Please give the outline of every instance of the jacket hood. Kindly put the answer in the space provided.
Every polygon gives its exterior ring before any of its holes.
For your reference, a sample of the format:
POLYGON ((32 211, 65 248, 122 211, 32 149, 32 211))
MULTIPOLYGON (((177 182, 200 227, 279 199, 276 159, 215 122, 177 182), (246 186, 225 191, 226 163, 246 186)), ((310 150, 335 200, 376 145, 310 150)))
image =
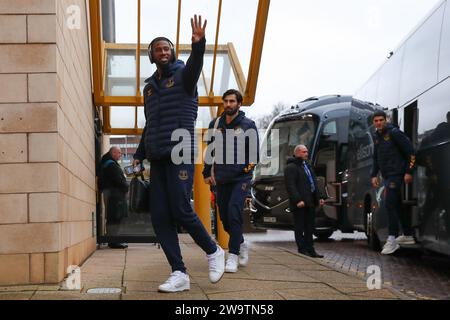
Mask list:
MULTIPOLYGON (((176 60, 175 62, 170 64, 168 70, 169 68, 168 75, 167 73, 166 77, 169 77, 173 75, 176 71, 185 66, 185 63, 181 60, 176 60)), ((158 71, 156 70, 151 77, 150 77, 145 80, 145 84, 146 83, 150 82, 152 78, 156 78, 158 74, 158 71)))

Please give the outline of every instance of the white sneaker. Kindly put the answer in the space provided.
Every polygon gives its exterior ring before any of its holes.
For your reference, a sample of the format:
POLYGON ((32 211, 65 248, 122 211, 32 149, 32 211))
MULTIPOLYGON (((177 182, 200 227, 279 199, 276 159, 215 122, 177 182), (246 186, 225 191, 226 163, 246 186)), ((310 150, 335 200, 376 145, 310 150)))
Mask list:
POLYGON ((414 245, 416 243, 414 238, 415 237, 411 236, 402 235, 396 238, 396 242, 400 245, 414 245))
POLYGON ((239 262, 239 266, 244 266, 244 267, 248 265, 249 257, 249 246, 247 242, 243 242, 240 246, 239 262))
POLYGON ((400 248, 400 245, 395 241, 397 240, 387 240, 384 246, 383 247, 381 254, 386 255, 394 253, 394 252, 400 248))
POLYGON ((225 272, 230 273, 234 273, 238 271, 238 259, 239 259, 238 255, 230 253, 226 262, 225 271, 225 272))
POLYGON ((219 281, 222 277, 224 273, 225 269, 225 253, 223 249, 219 246, 217 244, 217 250, 215 253, 208 255, 207 256, 209 267, 209 278, 212 283, 215 283, 219 281))
POLYGON ((190 290, 190 279, 188 275, 180 271, 174 271, 166 281, 166 282, 158 287, 159 291, 169 293, 190 290))

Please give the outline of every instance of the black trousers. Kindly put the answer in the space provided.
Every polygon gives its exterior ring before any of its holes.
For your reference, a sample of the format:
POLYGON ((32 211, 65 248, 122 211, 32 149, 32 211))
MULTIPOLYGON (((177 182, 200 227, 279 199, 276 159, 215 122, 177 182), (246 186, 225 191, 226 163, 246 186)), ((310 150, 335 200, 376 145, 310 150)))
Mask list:
POLYGON ((121 220, 126 217, 128 212, 127 205, 126 193, 121 192, 118 188, 109 188, 104 190, 103 191, 103 196, 105 208, 106 223, 107 235, 112 236, 119 235, 119 231, 121 220))
POLYGON ((295 238, 298 250, 309 250, 313 249, 313 237, 315 218, 315 211, 314 207, 304 207, 306 208, 297 209, 293 212, 295 232, 295 238))
POLYGON ((399 176, 392 176, 384 178, 385 194, 385 206, 388 216, 388 223, 389 235, 395 236, 399 236, 399 224, 401 227, 404 235, 411 236, 413 233, 407 212, 403 210, 402 202, 401 189, 402 188, 404 179, 400 174, 399 176))

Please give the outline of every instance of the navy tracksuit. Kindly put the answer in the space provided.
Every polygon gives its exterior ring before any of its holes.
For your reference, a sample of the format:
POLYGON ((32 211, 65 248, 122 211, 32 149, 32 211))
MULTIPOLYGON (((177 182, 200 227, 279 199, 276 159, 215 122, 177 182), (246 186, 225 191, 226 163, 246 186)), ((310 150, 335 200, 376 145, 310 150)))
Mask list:
POLYGON ((171 160, 172 149, 180 142, 171 140, 172 134, 177 129, 187 130, 191 135, 191 150, 193 150, 195 138, 194 131, 198 108, 198 101, 197 82, 202 69, 206 40, 202 39, 199 43, 192 43, 192 52, 186 64, 179 60, 171 64, 159 80, 157 72, 146 80, 147 84, 144 89, 144 108, 146 119, 146 123, 139 146, 133 158, 143 161, 146 157, 151 162, 150 187, 150 212, 155 232, 173 271, 187 272, 181 255, 176 226, 180 225, 187 230, 196 243, 208 254, 216 252, 217 246, 204 227, 190 204, 194 173, 194 152, 192 152, 190 164, 184 163, 177 165, 171 160))
MULTIPOLYGON (((226 116, 224 115, 220 118, 217 129, 221 132, 223 141, 223 148, 216 147, 216 159, 223 156, 223 161, 216 161, 214 165, 214 176, 216 183, 217 196, 216 198, 219 209, 220 218, 223 224, 225 230, 229 235, 229 252, 233 254, 239 255, 240 251, 240 244, 244 242, 243 231, 243 211, 246 198, 250 196, 250 186, 252 177, 253 169, 259 159, 259 139, 257 129, 255 123, 251 120, 245 117, 245 113, 240 111, 236 118, 229 124, 226 124, 226 116), (231 138, 226 134, 226 130, 234 130, 235 135, 244 134, 249 130, 254 130, 256 141, 252 144, 249 139, 236 139, 232 142, 227 142, 227 138, 231 138), (226 157, 232 150, 234 155, 233 163, 226 163, 226 157), (239 159, 238 150, 244 150, 244 163, 239 163, 239 159), (239 145, 242 143, 246 145, 239 145)), ((211 165, 206 164, 202 175, 206 178, 211 177, 211 165)), ((209 124, 209 129, 213 129, 216 119, 209 124)), ((210 140, 208 144, 213 143, 210 140)))
POLYGON ((219 209, 220 218, 223 224, 225 231, 230 235, 228 244, 229 252, 234 254, 239 255, 240 251, 240 245, 244 242, 243 231, 243 212, 245 200, 249 195, 248 189, 249 190, 251 179, 245 179, 238 182, 223 184, 217 184, 217 202, 219 209))
POLYGON ((376 131, 374 138, 374 149, 373 166, 371 176, 376 177, 379 171, 381 172, 385 189, 385 205, 388 216, 388 221, 389 235, 397 236, 399 233, 399 221, 405 235, 412 235, 412 230, 409 223, 402 206, 401 192, 404 181, 404 175, 407 173, 412 174, 415 166, 415 156, 413 147, 407 136, 397 127, 389 123, 382 132, 376 131))
POLYGON ((186 271, 182 258, 178 240, 177 225, 181 225, 191 236, 195 242, 202 248, 205 253, 210 254, 214 253, 218 249, 215 243, 211 238, 191 206, 190 201, 193 183, 194 171, 194 165, 190 164, 184 164, 176 165, 167 161, 151 161, 150 198, 150 211, 152 219, 152 223, 157 237, 172 268, 172 272, 178 270, 184 272, 186 271))

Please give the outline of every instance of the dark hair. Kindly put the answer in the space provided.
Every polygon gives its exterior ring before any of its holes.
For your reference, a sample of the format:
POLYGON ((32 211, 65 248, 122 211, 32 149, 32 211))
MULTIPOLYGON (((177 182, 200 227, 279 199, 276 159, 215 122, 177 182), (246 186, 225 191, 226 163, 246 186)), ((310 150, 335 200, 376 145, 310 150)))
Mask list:
POLYGON ((385 120, 387 117, 386 113, 382 110, 376 110, 373 115, 372 117, 372 121, 375 117, 379 117, 382 116, 385 120))
POLYGON ((164 41, 169 43, 169 46, 171 50, 172 55, 171 59, 171 63, 175 62, 176 57, 175 56, 175 52, 174 45, 168 38, 164 37, 158 37, 154 39, 153 39, 149 45, 148 48, 148 54, 150 61, 153 65, 154 61, 153 56, 153 47, 157 42, 164 41))
POLYGON ((226 96, 231 95, 235 95, 238 103, 241 104, 243 100, 243 97, 241 93, 237 90, 233 89, 229 89, 223 94, 222 99, 223 100, 224 100, 226 96))
POLYGON ((447 121, 450 122, 450 110, 446 115, 447 121))

